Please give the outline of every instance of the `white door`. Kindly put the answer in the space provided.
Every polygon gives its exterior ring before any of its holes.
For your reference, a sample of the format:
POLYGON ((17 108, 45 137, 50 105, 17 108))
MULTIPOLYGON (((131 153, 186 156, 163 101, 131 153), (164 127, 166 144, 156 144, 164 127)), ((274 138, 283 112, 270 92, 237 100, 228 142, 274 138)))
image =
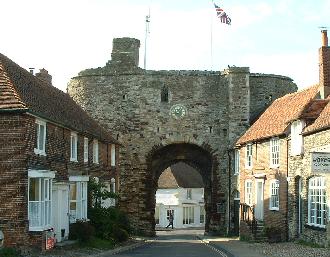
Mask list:
POLYGON ((255 212, 255 216, 257 220, 263 220, 264 208, 264 184, 263 180, 257 180, 256 185, 256 199, 255 212))
POLYGON ((54 231, 56 235, 56 242, 60 242, 68 238, 69 230, 68 202, 69 198, 69 189, 67 184, 54 184, 53 187, 53 200, 52 204, 53 216, 53 223, 54 231))

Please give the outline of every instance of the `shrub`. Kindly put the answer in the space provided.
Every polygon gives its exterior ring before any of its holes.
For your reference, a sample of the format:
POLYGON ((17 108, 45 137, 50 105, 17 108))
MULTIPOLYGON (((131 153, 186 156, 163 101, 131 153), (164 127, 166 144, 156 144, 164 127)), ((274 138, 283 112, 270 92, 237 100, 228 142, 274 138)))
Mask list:
POLYGON ((75 223, 70 224, 70 228, 69 239, 81 241, 79 242, 89 242, 95 233, 95 229, 93 225, 92 226, 89 222, 83 221, 78 221, 75 223))
POLYGON ((123 242, 127 240, 129 236, 128 237, 128 232, 125 230, 121 228, 117 225, 114 225, 113 228, 113 237, 116 242, 123 242))
POLYGON ((3 257, 18 257, 20 256, 17 250, 13 248, 4 248, 0 249, 0 256, 3 257))

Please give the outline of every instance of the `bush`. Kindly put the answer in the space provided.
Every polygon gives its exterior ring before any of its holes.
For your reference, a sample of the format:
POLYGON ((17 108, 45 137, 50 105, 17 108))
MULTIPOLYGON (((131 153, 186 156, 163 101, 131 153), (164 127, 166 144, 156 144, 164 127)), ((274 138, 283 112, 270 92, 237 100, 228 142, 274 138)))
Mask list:
POLYGON ((81 242, 86 242, 90 241, 94 234, 95 234, 95 230, 94 226, 85 221, 78 221, 75 223, 70 224, 70 228, 69 239, 73 240, 77 240, 81 242))
POLYGON ((18 251, 13 248, 3 248, 1 249, 0 250, 0 256, 3 257, 18 257, 20 256, 18 252, 18 251))
POLYGON ((100 238, 108 240, 113 239, 118 242, 121 242, 128 239, 128 232, 130 232, 130 228, 129 223, 127 217, 124 213, 117 209, 112 207, 108 208, 90 208, 88 215, 90 219, 91 224, 95 227, 96 234, 95 235, 100 238), (117 231, 120 230, 120 232, 117 231))

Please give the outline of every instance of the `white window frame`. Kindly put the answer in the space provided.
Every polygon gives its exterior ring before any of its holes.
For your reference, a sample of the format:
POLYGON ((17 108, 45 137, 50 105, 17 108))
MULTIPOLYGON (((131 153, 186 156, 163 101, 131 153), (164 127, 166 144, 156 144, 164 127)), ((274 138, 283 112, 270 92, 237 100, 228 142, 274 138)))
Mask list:
POLYGON ((69 179, 70 183, 69 202, 69 211, 70 223, 74 223, 78 220, 87 220, 87 183, 89 180, 89 176, 70 176, 69 179), (76 193, 75 198, 72 198, 72 196, 71 191, 73 187, 76 187, 76 193), (72 208, 71 203, 75 203, 75 209, 72 208))
POLYGON ((303 140, 302 131, 305 125, 305 122, 302 120, 297 120, 291 123, 291 151, 290 155, 292 156, 301 155, 303 152, 303 140))
POLYGON ((99 143, 97 139, 94 139, 93 142, 93 163, 98 164, 99 162, 99 143))
POLYGON ((252 180, 249 179, 245 181, 245 190, 244 188, 245 196, 244 194, 245 199, 245 203, 250 206, 254 205, 253 204, 252 198, 253 196, 252 189, 253 191, 253 185, 252 180))
POLYGON ((47 170, 28 170, 28 213, 29 227, 29 231, 43 231, 48 229, 52 227, 52 180, 55 176, 55 172, 47 170), (35 200, 31 200, 30 190, 32 185, 30 180, 38 180, 38 193, 39 199, 35 200))
POLYGON ((192 189, 191 188, 187 188, 186 191, 186 199, 191 200, 192 198, 192 189))
POLYGON ((205 206, 200 206, 200 224, 204 224, 205 222, 205 206))
POLYGON ((308 225, 323 228, 325 228, 327 223, 327 219, 329 219, 328 215, 327 217, 327 213, 328 207, 327 209, 326 189, 325 178, 320 176, 316 176, 309 179, 308 196, 308 225), (318 206, 321 208, 317 209, 317 207, 318 206))
POLYGON ((234 156, 234 175, 239 175, 240 171, 240 151, 239 149, 235 149, 234 156))
POLYGON ((34 153, 40 155, 46 156, 46 148, 45 150, 46 144, 46 135, 47 135, 46 131, 47 129, 46 122, 42 120, 38 119, 36 119, 35 122, 37 125, 37 139, 36 137, 37 144, 35 149, 34 147, 34 153), (44 127, 43 133, 42 135, 40 127, 44 127), (43 142, 40 142, 41 141, 43 142))
POLYGON ((246 145, 246 168, 251 169, 253 164, 253 145, 254 144, 250 143, 246 145))
POLYGON ((84 162, 87 163, 88 161, 88 147, 89 149, 88 142, 88 138, 84 137, 84 162))
POLYGON ((194 215, 194 206, 183 206, 183 225, 190 225, 195 223, 194 218, 195 218, 194 215))
POLYGON ((280 139, 277 137, 273 137, 275 138, 271 138, 270 143, 270 167, 273 168, 278 168, 280 165, 280 139))
POLYGON ((112 167, 116 166, 116 148, 115 144, 111 144, 111 165, 112 167))
POLYGON ((71 132, 70 139, 70 161, 77 162, 78 158, 78 148, 77 150, 78 146, 78 136, 76 132, 71 132))
POLYGON ((269 210, 274 210, 279 211, 279 200, 280 196, 279 185, 279 180, 278 180, 275 179, 270 181, 270 187, 269 185, 270 190, 269 205, 269 210))

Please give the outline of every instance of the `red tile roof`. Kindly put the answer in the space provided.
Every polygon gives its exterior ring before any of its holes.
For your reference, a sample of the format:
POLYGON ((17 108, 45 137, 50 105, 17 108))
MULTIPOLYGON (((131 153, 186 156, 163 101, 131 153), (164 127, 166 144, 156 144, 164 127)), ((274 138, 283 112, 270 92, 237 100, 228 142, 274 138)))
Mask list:
POLYGON ((285 133, 290 122, 299 118, 305 109, 308 104, 316 97, 319 91, 319 85, 315 85, 311 87, 302 91, 286 95, 274 101, 259 118, 246 132, 236 143, 238 145, 259 140, 281 135, 285 133))
POLYGON ((330 102, 329 102, 322 111, 314 123, 309 126, 307 126, 303 132, 304 134, 308 134, 322 130, 330 128, 330 102))
POLYGON ((0 53, 0 111, 11 109, 12 110, 24 110, 39 117, 61 125, 78 132, 91 135, 98 139, 109 142, 116 143, 118 142, 111 137, 110 133, 103 128, 93 119, 77 104, 73 100, 68 94, 42 81, 26 70, 21 67, 5 56, 0 53))
POLYGON ((158 181, 158 187, 161 188, 179 188, 177 187, 186 188, 202 188, 204 187, 203 180, 201 176, 197 170, 190 166, 182 162, 180 162, 173 165, 172 165, 163 172, 160 177, 158 181))

